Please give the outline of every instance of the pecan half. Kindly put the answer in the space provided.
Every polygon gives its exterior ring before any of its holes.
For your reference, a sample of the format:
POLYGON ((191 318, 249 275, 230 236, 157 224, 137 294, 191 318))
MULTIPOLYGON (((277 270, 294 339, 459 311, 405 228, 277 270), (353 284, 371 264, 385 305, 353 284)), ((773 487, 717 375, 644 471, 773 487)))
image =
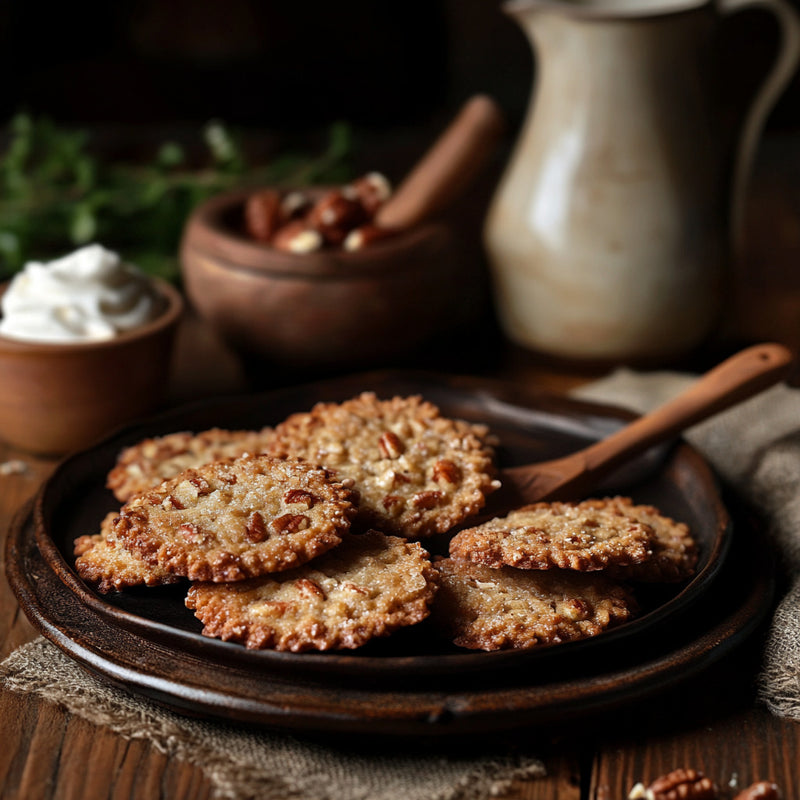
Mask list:
POLYGON ((415 507, 428 509, 433 508, 441 502, 443 495, 441 492, 434 490, 429 490, 416 493, 412 498, 411 502, 415 507))
POLYGON ((653 781, 648 788, 653 800, 716 800, 718 793, 718 787, 708 778, 704 776, 702 772, 692 769, 677 769, 653 781))
POLYGON ((393 431, 386 431, 380 436, 378 444, 380 450, 383 457, 396 459, 405 451, 402 443, 398 436, 393 431))
POLYGON ((456 484, 460 478, 460 468, 453 462, 445 458, 434 463, 432 470, 432 476, 435 481, 440 482, 445 482, 451 484, 456 484))
POLYGON ((284 534, 293 533, 298 531, 307 529, 309 526, 309 520, 305 515, 286 514, 272 520, 270 526, 275 533, 280 534, 284 534))
POLYGON ((247 537, 251 542, 260 543, 269 538, 269 533, 263 518, 261 514, 257 511, 252 511, 248 517, 245 532, 247 537))
POLYGON ((314 506, 316 498, 311 493, 301 489, 291 489, 284 493, 283 500, 285 504, 296 504, 304 506, 307 510, 314 506))
POLYGON ((736 795, 735 800, 779 800, 780 796, 780 791, 775 783, 761 781, 753 784, 736 795))

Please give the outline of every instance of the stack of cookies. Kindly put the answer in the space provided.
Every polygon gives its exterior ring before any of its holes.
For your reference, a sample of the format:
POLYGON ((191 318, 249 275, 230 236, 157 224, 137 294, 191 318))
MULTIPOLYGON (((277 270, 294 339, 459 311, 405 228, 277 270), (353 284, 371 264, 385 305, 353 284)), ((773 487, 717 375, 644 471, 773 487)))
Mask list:
POLYGON ((75 540, 76 571, 101 593, 189 580, 186 604, 204 625, 202 633, 255 648, 302 651, 352 648, 428 618, 460 647, 483 649, 524 648, 591 636, 632 617, 637 607, 627 581, 679 581, 691 576, 698 555, 687 527, 625 498, 532 505, 451 536, 448 557, 432 557, 419 541, 465 526, 498 487, 492 436, 487 427, 449 418, 420 397, 395 397, 384 401, 368 392, 342 403, 320 403, 308 412, 294 414, 272 429, 178 433, 142 442, 123 451, 108 477, 108 486, 123 506, 103 519, 99 532, 75 540))

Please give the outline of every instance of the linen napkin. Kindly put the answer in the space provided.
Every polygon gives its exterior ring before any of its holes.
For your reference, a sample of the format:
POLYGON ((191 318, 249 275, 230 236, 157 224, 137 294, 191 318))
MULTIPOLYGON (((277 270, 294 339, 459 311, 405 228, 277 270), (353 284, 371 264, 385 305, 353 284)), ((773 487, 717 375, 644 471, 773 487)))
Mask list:
MULTIPOLYGON (((714 467, 718 475, 761 515, 767 525, 767 533, 775 545, 781 567, 788 578, 789 588, 780 599, 769 628, 758 681, 760 697, 770 710, 778 716, 800 719, 800 390, 779 385, 690 429, 684 436, 714 467)), ((669 372, 638 373, 621 368, 605 378, 581 388, 574 393, 577 397, 626 407, 633 411, 644 412, 657 407, 689 386, 695 379, 684 374, 669 372)))

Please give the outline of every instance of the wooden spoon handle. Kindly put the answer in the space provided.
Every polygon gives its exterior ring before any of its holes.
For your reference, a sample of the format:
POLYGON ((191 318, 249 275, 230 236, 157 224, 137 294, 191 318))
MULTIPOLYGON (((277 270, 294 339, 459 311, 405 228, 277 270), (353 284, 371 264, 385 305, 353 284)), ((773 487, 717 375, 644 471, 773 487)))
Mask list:
POLYGON ((378 227, 396 230, 407 229, 434 216, 445 208, 461 194, 495 151, 504 126, 503 115, 498 105, 489 96, 477 95, 468 101, 450 125, 407 176, 387 202, 376 212, 375 223, 378 227))
POLYGON ((666 440, 693 425, 752 396, 776 383, 788 374, 793 360, 792 353, 782 345, 768 343, 750 347, 727 359, 700 378, 687 390, 655 410, 641 417, 614 434, 582 451, 580 456, 584 469, 590 471, 600 467, 612 467, 634 453, 640 452, 653 444, 666 440))
POLYGON ((792 355, 788 349, 779 344, 763 344, 746 349, 726 360, 700 378, 686 391, 652 412, 635 420, 607 438, 565 457, 549 461, 502 469, 501 476, 505 497, 498 500, 498 504, 504 508, 547 499, 562 499, 579 496, 596 488, 600 480, 608 475, 625 460, 641 453, 653 445, 668 440, 692 425, 756 394, 781 380, 791 369, 792 355))

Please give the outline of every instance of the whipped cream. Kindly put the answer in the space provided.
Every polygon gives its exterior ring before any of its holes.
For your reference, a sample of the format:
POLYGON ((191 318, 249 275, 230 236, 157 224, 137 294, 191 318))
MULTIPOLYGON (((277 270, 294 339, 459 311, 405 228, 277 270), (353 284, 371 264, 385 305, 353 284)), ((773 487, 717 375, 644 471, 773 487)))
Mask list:
POLYGON ((105 340, 148 322, 162 311, 160 299, 151 282, 138 268, 121 260, 119 255, 95 243, 49 263, 30 262, 13 278, 0 303, 0 334, 7 337, 31 341, 62 343, 105 340))

